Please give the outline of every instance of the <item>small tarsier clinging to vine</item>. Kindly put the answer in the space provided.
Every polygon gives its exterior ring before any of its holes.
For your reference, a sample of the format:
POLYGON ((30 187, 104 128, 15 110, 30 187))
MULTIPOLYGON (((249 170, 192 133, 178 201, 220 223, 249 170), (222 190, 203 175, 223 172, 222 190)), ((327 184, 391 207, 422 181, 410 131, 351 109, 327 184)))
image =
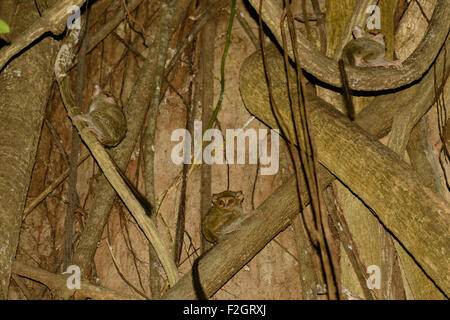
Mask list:
POLYGON ((403 68, 401 60, 390 61, 385 58, 385 46, 384 35, 381 33, 373 34, 366 32, 358 26, 353 26, 352 33, 354 37, 343 49, 342 55, 339 61, 339 67, 344 94, 344 98, 349 118, 354 121, 355 115, 354 105, 351 98, 347 75, 344 64, 352 65, 358 67, 379 67, 381 66, 387 68, 392 66, 397 69, 403 68))
POLYGON ((98 85, 96 85, 93 98, 89 108, 88 113, 78 115, 73 118, 73 121, 86 121, 87 127, 83 130, 89 131, 95 134, 100 143, 107 147, 111 147, 115 146, 122 141, 125 136, 127 129, 127 124, 125 116, 121 107, 116 102, 113 97, 108 94, 103 92, 98 85))
POLYGON ((212 206, 206 214, 202 223, 202 231, 205 238, 210 242, 214 243, 220 240, 225 235, 238 229, 242 221, 247 218, 243 212, 242 203, 244 199, 243 193, 240 191, 236 192, 227 190, 218 194, 214 194, 212 198, 212 206))
MULTIPOLYGON (((92 101, 89 107, 88 113, 78 115, 73 118, 73 122, 80 121, 85 121, 87 126, 82 130, 92 132, 97 138, 100 143, 107 147, 113 147, 120 143, 125 137, 127 130, 127 124, 125 116, 121 107, 116 102, 112 96, 107 93, 102 91, 98 85, 96 85, 92 101)), ((151 206, 148 201, 137 189, 125 174, 121 170, 114 161, 112 161, 117 171, 149 216, 151 212, 151 206)))

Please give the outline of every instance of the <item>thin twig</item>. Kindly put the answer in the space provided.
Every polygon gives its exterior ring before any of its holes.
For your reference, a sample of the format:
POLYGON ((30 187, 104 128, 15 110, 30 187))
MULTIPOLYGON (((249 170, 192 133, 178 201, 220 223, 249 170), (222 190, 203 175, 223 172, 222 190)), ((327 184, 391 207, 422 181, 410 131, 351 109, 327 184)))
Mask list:
POLYGON ((119 265, 113 253, 113 249, 111 245, 110 244, 109 240, 107 237, 106 241, 109 252, 114 265, 117 272, 124 282, 134 291, 141 296, 150 301, 150 297, 148 297, 145 293, 141 291, 137 288, 126 278, 119 265))
MULTIPOLYGON (((24 220, 40 202, 41 202, 53 191, 69 176, 70 172, 70 168, 68 168, 43 191, 32 201, 28 205, 24 210, 23 217, 24 220)), ((89 159, 90 153, 88 152, 83 153, 79 158, 78 165, 79 165, 84 162, 88 157, 89 159)))

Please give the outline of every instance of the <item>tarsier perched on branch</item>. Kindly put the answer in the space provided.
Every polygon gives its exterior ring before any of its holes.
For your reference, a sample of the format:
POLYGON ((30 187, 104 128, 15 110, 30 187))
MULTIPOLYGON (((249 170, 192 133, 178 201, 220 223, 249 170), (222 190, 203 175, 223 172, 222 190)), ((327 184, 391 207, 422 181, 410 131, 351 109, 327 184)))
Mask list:
MULTIPOLYGON (((87 126, 83 130, 87 132, 91 132, 97 137, 98 141, 106 147, 113 147, 119 144, 125 137, 127 130, 127 122, 123 110, 109 93, 103 92, 100 87, 96 85, 92 101, 89 107, 88 113, 84 114, 80 114, 74 117, 73 121, 85 121, 87 126)), ((122 171, 114 161, 113 163, 116 169, 137 199, 145 210, 148 216, 150 216, 151 210, 151 206, 147 199, 139 192, 127 176, 122 171)))
POLYGON ((384 35, 380 33, 374 35, 370 33, 366 33, 363 29, 358 26, 354 26, 352 32, 355 39, 352 39, 343 49, 342 55, 338 62, 343 88, 343 94, 349 118, 354 121, 355 115, 354 107, 350 93, 347 74, 345 70, 345 64, 347 64, 359 67, 377 67, 381 66, 386 68, 392 66, 398 69, 402 69, 402 64, 400 60, 390 61, 385 58, 385 46, 384 35))
POLYGON ((242 204, 244 197, 241 191, 236 192, 227 190, 218 194, 214 194, 212 200, 212 205, 205 217, 202 223, 202 230, 203 234, 208 241, 214 243, 221 239, 223 236, 236 230, 245 218, 243 211, 242 204))
POLYGON ((125 116, 122 109, 111 96, 101 91, 100 87, 97 85, 95 88, 94 95, 87 114, 78 115, 74 117, 73 121, 84 121, 88 124, 84 131, 91 131, 104 146, 111 147, 115 146, 122 141, 125 136, 127 129, 127 124, 125 116))

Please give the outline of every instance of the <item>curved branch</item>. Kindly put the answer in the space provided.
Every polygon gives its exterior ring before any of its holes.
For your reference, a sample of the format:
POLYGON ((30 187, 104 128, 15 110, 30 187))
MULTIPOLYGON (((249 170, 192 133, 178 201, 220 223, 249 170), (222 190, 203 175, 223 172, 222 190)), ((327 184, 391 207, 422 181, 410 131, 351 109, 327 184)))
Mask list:
MULTIPOLYGON (((348 72, 349 84, 353 90, 364 91, 378 91, 397 88, 404 86, 420 78, 429 68, 443 44, 450 27, 450 2, 446 0, 439 0, 436 5, 430 24, 426 33, 420 44, 407 60, 403 62, 403 69, 401 70, 374 68, 366 69, 351 67, 348 68, 348 72)), ((307 40, 301 33, 297 33, 297 41, 299 52, 299 56, 302 61, 302 67, 309 73, 321 81, 337 87, 341 87, 341 82, 337 62, 325 56, 321 53, 313 48, 307 40)), ((262 12, 264 21, 281 44, 281 34, 279 26, 282 9, 278 1, 270 0, 265 0, 263 4, 262 12)), ((248 0, 257 11, 260 0, 248 0)), ((288 49, 289 54, 292 58, 292 51, 290 46, 288 49)))

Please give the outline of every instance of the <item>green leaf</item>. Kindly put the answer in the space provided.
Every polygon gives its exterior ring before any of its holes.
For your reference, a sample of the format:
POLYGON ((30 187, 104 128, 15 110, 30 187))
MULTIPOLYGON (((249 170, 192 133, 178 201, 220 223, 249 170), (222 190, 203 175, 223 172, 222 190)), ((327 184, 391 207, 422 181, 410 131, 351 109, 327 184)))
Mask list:
POLYGON ((1 19, 0 20, 0 33, 9 33, 10 31, 8 24, 1 19))

